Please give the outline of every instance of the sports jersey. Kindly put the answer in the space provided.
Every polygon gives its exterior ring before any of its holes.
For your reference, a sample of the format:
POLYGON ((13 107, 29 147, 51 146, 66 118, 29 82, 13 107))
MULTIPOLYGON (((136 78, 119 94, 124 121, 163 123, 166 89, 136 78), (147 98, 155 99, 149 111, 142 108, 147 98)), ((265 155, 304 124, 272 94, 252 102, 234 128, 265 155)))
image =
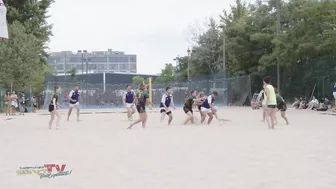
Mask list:
POLYGON ((213 95, 209 95, 204 101, 202 104, 202 107, 209 109, 210 109, 210 104, 213 104, 214 100, 212 96, 213 95))
POLYGON ((70 91, 69 95, 70 99, 75 100, 73 101, 70 100, 70 104, 77 104, 75 103, 79 102, 79 97, 80 95, 78 91, 73 90, 71 91, 70 91))
POLYGON ((131 91, 127 91, 124 96, 124 98, 126 103, 133 103, 135 94, 133 90, 129 90, 131 91))
POLYGON ((162 97, 160 105, 160 108, 164 108, 165 106, 168 107, 169 107, 172 101, 172 96, 170 95, 164 94, 162 97))

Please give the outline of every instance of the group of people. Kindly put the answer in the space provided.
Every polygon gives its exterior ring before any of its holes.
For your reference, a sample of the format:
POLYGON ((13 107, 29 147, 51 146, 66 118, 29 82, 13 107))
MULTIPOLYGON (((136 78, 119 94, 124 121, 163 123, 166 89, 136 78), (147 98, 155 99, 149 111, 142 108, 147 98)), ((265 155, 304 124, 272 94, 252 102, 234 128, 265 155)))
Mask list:
MULTIPOLYGON (((19 98, 15 91, 11 91, 13 92, 11 94, 8 90, 4 96, 5 111, 6 115, 16 115, 16 112, 18 108, 20 116, 22 114, 23 116, 27 109, 26 104, 26 103, 29 99, 26 96, 24 92, 21 92, 19 98)), ((32 112, 36 112, 37 106, 37 101, 35 97, 36 96, 34 96, 31 101, 32 101, 32 112)))
POLYGON ((259 93, 258 100, 262 102, 263 113, 263 117, 262 121, 264 122, 266 119, 269 129, 274 129, 277 122, 276 114, 277 110, 281 112, 281 116, 285 121, 287 125, 289 124, 288 119, 285 114, 287 109, 285 101, 279 94, 277 89, 273 87, 270 83, 272 78, 268 76, 263 78, 263 90, 259 93))
MULTIPOLYGON (((132 91, 131 86, 127 86, 127 90, 123 98, 123 103, 127 110, 127 116, 128 120, 132 121, 132 116, 136 110, 139 114, 139 118, 129 125, 128 129, 132 129, 133 126, 141 122, 143 128, 146 128, 147 115, 145 108, 148 103, 151 107, 155 107, 149 98, 148 90, 148 86, 144 84, 140 84, 138 91, 132 91)), ((213 92, 210 96, 205 96, 204 92, 199 92, 192 90, 185 98, 185 102, 183 108, 183 110, 187 117, 184 123, 185 125, 189 122, 194 123, 194 118, 193 107, 197 106, 200 111, 201 119, 202 124, 205 120, 207 116, 209 125, 215 115, 217 118, 217 111, 214 105, 214 101, 218 94, 217 92, 213 92)), ((171 124, 173 117, 173 111, 176 107, 173 100, 172 90, 171 87, 167 87, 165 93, 162 97, 159 108, 160 108, 160 122, 162 122, 167 114, 168 117, 168 124, 171 124)))
POLYGON ((292 105, 293 108, 298 109, 314 110, 319 111, 326 111, 331 108, 332 104, 332 103, 327 97, 323 97, 320 101, 313 96, 311 101, 309 101, 305 98, 299 97, 301 98, 295 98, 295 100, 293 104, 292 105))

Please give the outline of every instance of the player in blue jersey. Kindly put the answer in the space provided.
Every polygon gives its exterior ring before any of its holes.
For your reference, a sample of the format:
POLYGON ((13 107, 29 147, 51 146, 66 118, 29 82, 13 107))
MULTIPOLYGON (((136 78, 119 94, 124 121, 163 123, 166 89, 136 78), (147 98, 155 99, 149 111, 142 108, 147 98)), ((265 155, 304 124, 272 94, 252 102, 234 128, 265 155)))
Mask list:
POLYGON ((132 90, 130 85, 128 85, 127 88, 127 90, 123 96, 123 103, 127 110, 127 117, 129 121, 132 121, 132 116, 135 112, 136 109, 135 108, 134 100, 135 96, 135 92, 132 90))
POLYGON ((160 121, 161 123, 164 119, 165 115, 169 115, 167 116, 169 117, 168 124, 170 124, 173 118, 171 108, 176 108, 173 101, 172 91, 170 87, 168 87, 166 88, 166 92, 167 93, 163 94, 160 105, 160 110, 161 116, 160 121))
POLYGON ((77 121, 79 121, 80 112, 79 99, 80 94, 79 93, 79 88, 77 84, 76 85, 75 83, 74 88, 71 92, 70 90, 69 97, 69 109, 68 114, 67 121, 69 121, 70 116, 72 112, 72 109, 75 108, 76 108, 77 112, 77 121))
POLYGON ((214 114, 216 111, 216 110, 213 103, 215 99, 218 95, 219 94, 215 91, 205 99, 201 106, 201 112, 202 116, 201 118, 201 122, 202 124, 205 120, 206 116, 208 116, 208 124, 210 124, 213 118, 214 114))

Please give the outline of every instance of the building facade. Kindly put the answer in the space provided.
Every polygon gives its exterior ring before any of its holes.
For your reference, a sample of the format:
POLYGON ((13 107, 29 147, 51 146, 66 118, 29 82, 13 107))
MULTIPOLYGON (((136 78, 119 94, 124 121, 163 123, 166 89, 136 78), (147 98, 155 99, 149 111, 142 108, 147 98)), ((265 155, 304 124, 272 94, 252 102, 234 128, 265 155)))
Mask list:
POLYGON ((113 73, 117 72, 126 73, 137 73, 137 59, 136 55, 132 54, 126 54, 123 52, 117 51, 113 51, 110 49, 105 51, 82 52, 74 53, 70 51, 54 52, 47 59, 47 61, 52 68, 54 69, 56 74, 63 74, 68 72, 76 67, 77 73, 83 74, 90 73, 113 73))

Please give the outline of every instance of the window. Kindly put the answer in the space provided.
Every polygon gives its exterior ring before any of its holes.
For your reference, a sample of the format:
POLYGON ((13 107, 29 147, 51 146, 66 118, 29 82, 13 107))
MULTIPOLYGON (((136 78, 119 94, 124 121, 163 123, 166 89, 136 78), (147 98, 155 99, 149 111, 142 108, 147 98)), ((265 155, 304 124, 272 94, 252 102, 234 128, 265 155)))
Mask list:
POLYGON ((61 58, 57 57, 49 57, 51 58, 47 58, 46 62, 47 60, 47 62, 52 64, 57 63, 61 63, 61 58))
MULTIPOLYGON (((76 64, 76 69, 77 71, 82 70, 82 65, 80 64, 76 64)), ((83 64, 83 66, 84 66, 84 65, 83 64)))
POLYGON ((107 57, 88 57, 88 61, 91 62, 107 62, 107 57))
POLYGON ((96 70, 97 68, 97 64, 89 64, 88 66, 89 70, 96 70))
POLYGON ((109 61, 112 62, 128 62, 128 60, 129 62, 128 57, 109 57, 109 61))
MULTIPOLYGON (((82 62, 82 57, 70 57, 69 60, 69 62, 82 62)), ((84 57, 84 59, 85 59, 85 58, 84 57)))
POLYGON ((136 70, 137 69, 137 65, 135 64, 130 64, 130 69, 132 70, 136 70))
POLYGON ((107 65, 105 64, 98 64, 98 70, 107 70, 107 65))
POLYGON ((110 64, 109 66, 109 70, 118 70, 118 65, 116 64, 110 64))
POLYGON ((129 68, 128 64, 120 64, 120 70, 128 70, 129 68))
POLYGON ((132 56, 134 57, 130 57, 130 62, 136 62, 136 56, 132 56))

